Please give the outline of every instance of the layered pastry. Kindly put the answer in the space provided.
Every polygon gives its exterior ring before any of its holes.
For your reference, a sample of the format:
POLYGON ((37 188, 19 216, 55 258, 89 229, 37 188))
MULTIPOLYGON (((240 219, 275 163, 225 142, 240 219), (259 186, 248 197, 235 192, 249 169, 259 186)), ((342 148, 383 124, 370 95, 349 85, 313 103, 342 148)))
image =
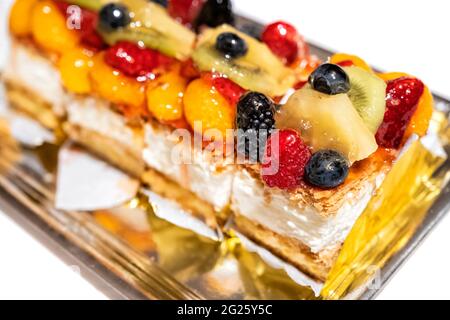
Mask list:
POLYGON ((262 33, 236 30, 230 1, 221 0, 196 1, 186 0, 158 1, 136 0, 17 0, 11 11, 10 27, 13 38, 11 57, 4 78, 12 106, 52 129, 62 128, 68 137, 136 177, 155 192, 178 203, 188 213, 219 229, 231 220, 239 236, 248 238, 284 259, 315 279, 325 280, 348 233, 394 164, 407 140, 426 133, 432 110, 432 95, 419 79, 403 74, 377 74, 359 57, 342 54, 334 55, 329 62, 322 64, 309 54, 307 45, 294 27, 282 21, 267 25, 262 33))

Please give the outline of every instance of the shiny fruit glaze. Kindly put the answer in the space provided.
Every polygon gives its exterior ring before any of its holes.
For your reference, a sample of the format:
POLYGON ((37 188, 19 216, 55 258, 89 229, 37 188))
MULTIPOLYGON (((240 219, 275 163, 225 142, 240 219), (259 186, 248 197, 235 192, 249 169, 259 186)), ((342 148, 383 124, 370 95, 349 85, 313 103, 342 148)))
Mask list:
POLYGON ((213 87, 229 102, 231 106, 236 106, 241 96, 247 91, 229 79, 219 75, 210 73, 206 73, 203 77, 206 81, 210 82, 213 87))
POLYGON ((169 14, 183 24, 188 26, 192 26, 194 21, 197 17, 202 7, 206 0, 169 0, 168 10, 169 14))
POLYGON ((208 139, 210 135, 206 134, 206 130, 214 129, 218 130, 225 139, 227 129, 234 129, 236 113, 236 108, 230 105, 228 101, 207 81, 201 78, 190 83, 184 95, 184 111, 187 121, 193 129, 197 131, 197 133, 203 133, 208 139), (200 122, 202 127, 201 132, 197 127, 200 122), (198 122, 197 126, 194 125, 198 122))
POLYGON ((187 83, 187 80, 179 75, 179 68, 175 68, 175 70, 169 72, 159 77, 149 85, 146 92, 147 98, 147 105, 149 110, 158 121, 165 123, 177 121, 183 118, 183 98, 187 83))
POLYGON ((13 5, 11 9, 9 21, 10 32, 16 36, 28 36, 32 31, 31 19, 30 19, 32 11, 34 6, 39 0, 16 0, 13 5))
POLYGON ((63 84, 69 91, 79 94, 86 94, 91 92, 91 85, 89 75, 90 69, 93 65, 92 58, 92 52, 85 49, 77 48, 63 54, 58 62, 58 66, 63 84))
POLYGON ((39 1, 33 8, 33 11, 31 19, 32 32, 35 42, 41 47, 51 52, 62 54, 76 47, 80 41, 79 34, 74 30, 67 29, 66 20, 64 16, 57 7, 54 2, 46 0, 43 1, 39 1))
POLYGON ((263 181, 270 187, 275 187, 287 190, 299 187, 303 179, 305 168, 311 157, 311 153, 307 145, 302 140, 297 132, 289 129, 290 130, 281 130, 274 133, 267 142, 261 173, 263 181))
POLYGON ((104 51, 95 55, 93 59, 94 64, 90 71, 90 77, 93 90, 102 97, 114 103, 119 104, 127 105, 131 107, 142 108, 145 102, 145 83, 142 83, 133 78, 127 77, 119 71, 109 66, 104 60, 104 51))
POLYGON ((387 148, 398 148, 400 147, 407 128, 413 116, 417 109, 419 101, 421 98, 425 88, 423 83, 416 78, 402 77, 388 82, 386 97, 386 111, 383 122, 378 130, 376 135, 377 143, 381 146, 387 148))

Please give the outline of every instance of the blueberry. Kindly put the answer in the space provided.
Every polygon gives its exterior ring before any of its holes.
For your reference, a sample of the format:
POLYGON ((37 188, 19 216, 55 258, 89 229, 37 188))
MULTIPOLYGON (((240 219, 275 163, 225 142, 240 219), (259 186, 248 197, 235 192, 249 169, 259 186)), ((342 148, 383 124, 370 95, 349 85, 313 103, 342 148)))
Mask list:
POLYGON ((331 150, 323 150, 316 153, 312 156, 305 169, 305 180, 312 185, 320 188, 327 189, 334 188, 344 183, 349 173, 349 164, 346 158, 338 152, 331 150))
POLYGON ((110 3, 104 6, 103 6, 99 13, 99 22, 101 27, 106 30, 114 30, 123 27, 127 26, 131 21, 128 9, 126 6, 116 3, 110 3))
POLYGON ((236 58, 244 56, 248 52, 248 48, 247 44, 244 40, 234 33, 227 32, 219 35, 216 40, 216 49, 224 54, 228 58, 236 58))
POLYGON ((348 76, 344 70, 340 66, 333 64, 327 63, 320 66, 311 74, 309 78, 309 82, 313 89, 320 92, 331 95, 346 93, 350 90, 350 81, 348 76))
POLYGON ((162 6, 166 8, 168 7, 168 0, 151 0, 151 2, 153 2, 162 6))
POLYGON ((232 4, 231 0, 208 0, 203 6, 194 24, 196 31, 199 31, 199 28, 204 25, 211 27, 215 27, 219 26, 223 24, 228 24, 233 25, 235 20, 234 15, 232 11, 232 4))

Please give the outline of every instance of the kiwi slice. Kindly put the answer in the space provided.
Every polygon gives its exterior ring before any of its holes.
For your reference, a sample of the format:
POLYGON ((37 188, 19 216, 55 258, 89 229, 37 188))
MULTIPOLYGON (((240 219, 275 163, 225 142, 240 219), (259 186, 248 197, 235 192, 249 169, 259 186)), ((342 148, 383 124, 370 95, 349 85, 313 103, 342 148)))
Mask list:
POLYGON ((280 96, 285 94, 295 83, 295 77, 293 71, 285 66, 279 58, 274 55, 266 45, 228 25, 223 25, 213 29, 209 29, 203 32, 200 36, 196 47, 193 53, 192 58, 199 69, 203 71, 215 71, 223 74, 247 90, 257 91, 272 96, 280 96), (233 59, 225 56, 216 49, 216 40, 219 35, 225 32, 229 32, 234 33, 246 41, 248 47, 248 51, 245 56, 233 59))
POLYGON ((386 106, 385 98, 386 94, 386 83, 373 73, 356 66, 352 66, 343 68, 350 78, 350 83, 351 87, 348 95, 353 104, 354 108, 356 109, 366 125, 372 133, 376 133, 384 118, 386 106))

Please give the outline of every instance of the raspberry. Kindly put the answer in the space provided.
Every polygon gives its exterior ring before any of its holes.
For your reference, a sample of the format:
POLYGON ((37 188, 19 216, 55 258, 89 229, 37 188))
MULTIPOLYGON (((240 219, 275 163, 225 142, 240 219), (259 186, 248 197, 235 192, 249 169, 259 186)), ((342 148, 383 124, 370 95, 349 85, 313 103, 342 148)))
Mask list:
POLYGON ((194 21, 197 17, 203 5, 206 0, 170 0, 168 7, 169 14, 180 22, 185 25, 191 26, 194 21))
POLYGON ((204 76, 207 81, 211 81, 212 86, 229 102, 231 106, 236 106, 238 102, 241 97, 247 91, 229 79, 216 74, 209 73, 204 76))
MULTIPOLYGON (((106 45, 101 37, 96 30, 98 22, 98 15, 96 12, 81 8, 81 14, 80 29, 78 30, 81 36, 81 42, 85 45, 92 49, 100 50, 106 47, 106 45)), ((69 18, 68 8, 70 4, 66 2, 57 0, 55 2, 61 12, 69 18)))
POLYGON ((145 76, 152 72, 152 70, 158 66, 158 57, 155 51, 141 47, 136 44, 129 42, 121 41, 108 49, 105 54, 105 62, 111 66, 121 71, 127 76, 136 77, 145 76))
POLYGON ((417 108, 420 99, 424 91, 425 87, 421 80, 415 78, 403 77, 388 82, 386 100, 386 110, 383 122, 379 128, 376 137, 378 145, 387 148, 399 148, 408 125, 417 108))
POLYGON ((304 143, 296 131, 288 129, 274 132, 268 140, 265 152, 261 175, 264 182, 270 187, 276 187, 287 190, 298 187, 303 180, 305 168, 311 157, 311 153, 309 149, 304 143))
POLYGON ((307 54, 308 48, 303 38, 293 26, 285 22, 281 21, 268 25, 262 33, 262 40, 272 51, 276 55, 283 59, 286 64, 291 64, 299 57, 305 57, 307 54))

